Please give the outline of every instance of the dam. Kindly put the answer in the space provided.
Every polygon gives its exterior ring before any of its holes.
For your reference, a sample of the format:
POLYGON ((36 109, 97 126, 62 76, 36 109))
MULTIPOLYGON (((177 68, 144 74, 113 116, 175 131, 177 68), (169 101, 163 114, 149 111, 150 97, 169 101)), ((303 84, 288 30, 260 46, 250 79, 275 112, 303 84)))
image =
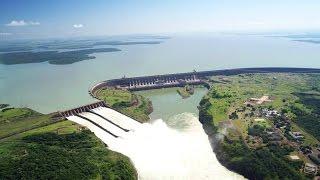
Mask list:
MULTIPOLYGON (((222 179, 243 179, 243 177, 228 170, 220 164, 211 148, 208 138, 198 118, 195 114, 186 113, 175 115, 174 120, 186 125, 183 130, 177 130, 169 127, 163 120, 159 119, 149 123, 140 123, 133 119, 114 110, 106 103, 102 101, 97 102, 62 112, 59 112, 61 116, 88 128, 112 150, 123 154, 129 157, 132 161, 138 172, 139 179, 222 179)), ((288 68, 249 68, 247 69, 240 69, 209 71, 196 72, 149 76, 126 78, 108 80, 97 84, 89 90, 90 94, 95 98, 95 93, 100 89, 109 87, 129 90, 130 91, 137 91, 141 90, 183 86, 187 84, 207 84, 208 76, 219 75, 230 75, 246 73, 279 73, 283 72, 302 73, 319 73, 320 69, 288 68)))
MULTIPOLYGON (((98 99, 95 94, 98 90, 109 87, 119 89, 123 89, 131 91, 139 91, 143 90, 176 87, 182 87, 186 85, 204 85, 210 87, 208 76, 221 75, 234 75, 248 73, 282 73, 286 72, 295 73, 320 73, 320 69, 306 68, 278 68, 246 68, 230 69, 206 71, 170 74, 147 76, 113 79, 101 82, 89 89, 89 93, 94 97, 98 99)), ((125 136, 125 134, 140 127, 141 123, 113 109, 105 101, 100 101, 68 110, 59 113, 60 118, 65 118, 85 126, 98 135, 102 131, 107 134, 109 140, 125 136)))
POLYGON ((284 73, 288 72, 293 73, 320 73, 320 69, 306 68, 292 68, 274 67, 270 68, 266 67, 264 68, 247 68, 229 69, 206 71, 196 71, 184 73, 180 73, 159 75, 148 76, 132 77, 127 78, 127 77, 116 79, 107 80, 96 84, 89 89, 89 93, 92 97, 96 98, 96 92, 101 89, 110 87, 118 89, 123 89, 131 91, 139 91, 144 90, 165 88, 174 87, 182 87, 186 85, 203 85, 210 89, 208 81, 208 76, 229 75, 235 75, 249 73, 284 73))

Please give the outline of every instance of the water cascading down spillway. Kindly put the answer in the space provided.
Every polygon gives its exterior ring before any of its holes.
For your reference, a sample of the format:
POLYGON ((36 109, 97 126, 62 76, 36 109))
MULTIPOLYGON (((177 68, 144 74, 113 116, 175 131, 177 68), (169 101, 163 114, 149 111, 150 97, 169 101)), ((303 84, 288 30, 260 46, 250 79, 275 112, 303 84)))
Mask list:
POLYGON ((108 148, 123 154, 129 157, 138 171, 139 179, 168 179, 172 180, 215 179, 242 179, 244 178, 228 170, 219 163, 211 149, 207 136, 203 130, 201 124, 196 116, 191 113, 182 114, 176 117, 175 122, 186 123, 190 125, 183 131, 178 131, 169 127, 163 120, 157 120, 152 123, 141 123, 112 109, 104 107, 98 107, 66 118, 70 120, 87 127, 99 138, 108 145, 108 148))
POLYGON ((84 112, 67 117, 67 119, 82 125, 88 128, 93 132, 94 132, 96 136, 102 140, 107 144, 111 144, 116 142, 116 138, 120 138, 125 136, 128 132, 133 130, 139 127, 140 123, 114 110, 109 108, 103 107, 99 107, 88 111, 89 112, 84 112))

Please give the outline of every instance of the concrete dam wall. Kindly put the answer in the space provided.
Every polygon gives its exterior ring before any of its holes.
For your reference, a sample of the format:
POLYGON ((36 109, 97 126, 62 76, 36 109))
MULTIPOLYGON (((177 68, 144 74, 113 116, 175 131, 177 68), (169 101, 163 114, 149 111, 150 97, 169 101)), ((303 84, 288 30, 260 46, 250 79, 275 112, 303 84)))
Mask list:
POLYGON ((95 92, 101 88, 112 87, 120 89, 124 89, 132 91, 146 90, 151 89, 156 89, 170 87, 181 87, 186 85, 187 84, 197 85, 205 83, 203 78, 202 78, 197 74, 193 72, 193 73, 170 74, 164 75, 147 76, 139 77, 126 78, 116 79, 109 80, 101 82, 93 86, 89 91, 90 94, 94 97, 95 97, 95 92))
POLYGON ((207 76, 224 75, 233 75, 249 73, 320 73, 320 69, 308 68, 285 68, 277 67, 275 68, 246 68, 230 69, 218 70, 193 72, 181 73, 170 74, 147 76, 135 77, 115 79, 107 80, 99 83, 90 88, 89 92, 94 98, 97 90, 104 88, 111 87, 133 91, 164 88, 171 87, 180 87, 184 86, 188 84, 194 85, 207 84, 206 78, 207 76))

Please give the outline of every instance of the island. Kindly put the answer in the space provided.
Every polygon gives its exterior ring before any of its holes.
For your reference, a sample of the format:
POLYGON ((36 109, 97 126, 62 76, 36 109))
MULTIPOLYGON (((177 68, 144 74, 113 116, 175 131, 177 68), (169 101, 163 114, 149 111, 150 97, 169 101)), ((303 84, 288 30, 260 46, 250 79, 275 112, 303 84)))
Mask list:
POLYGON ((43 40, 35 41, 31 43, 27 41, 10 41, 3 44, 0 43, 0 53, 21 52, 43 51, 72 50, 90 49, 97 48, 101 48, 101 46, 111 46, 134 45, 154 45, 159 44, 164 42, 164 40, 169 39, 169 37, 155 36, 140 36, 138 37, 132 37, 126 40, 111 40, 101 39, 97 40, 93 39, 82 39, 60 40, 53 40, 47 41, 43 40))
POLYGON ((183 87, 177 89, 177 93, 184 99, 189 97, 194 94, 194 87, 189 85, 187 85, 183 87))
POLYGON ((19 64, 33 63, 48 62, 51 64, 61 65, 66 64, 70 64, 81 61, 86 60, 94 59, 96 57, 89 54, 95 53, 108 52, 114 52, 121 51, 120 49, 114 48, 97 48, 95 49, 87 49, 71 51, 65 51, 61 52, 57 51, 51 51, 29 52, 16 52, 6 53, 0 54, 0 64, 10 65, 19 64))
POLYGON ((97 42, 93 44, 94 46, 101 45, 111 45, 115 46, 126 45, 143 45, 158 44, 162 43, 162 41, 104 41, 100 42, 97 42))

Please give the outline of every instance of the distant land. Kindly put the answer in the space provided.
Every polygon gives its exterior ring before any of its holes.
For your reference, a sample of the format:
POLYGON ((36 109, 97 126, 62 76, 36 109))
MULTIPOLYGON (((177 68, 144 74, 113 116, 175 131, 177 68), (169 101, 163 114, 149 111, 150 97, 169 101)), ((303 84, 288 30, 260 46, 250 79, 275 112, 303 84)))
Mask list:
POLYGON ((105 42, 97 42, 93 44, 96 45, 116 45, 114 46, 123 45, 135 45, 150 44, 159 44, 162 42, 160 41, 130 41, 132 42, 128 41, 127 42, 125 41, 107 41, 105 42))
POLYGON ((34 48, 30 47, 18 46, 6 46, 4 47, 0 47, 0 52, 7 52, 22 51, 30 51, 34 48))
POLYGON ((72 51, 63 52, 53 51, 31 52, 16 52, 0 54, 0 64, 10 65, 19 64, 33 63, 48 62, 51 64, 55 64, 59 65, 66 64, 70 64, 81 61, 86 60, 92 59, 96 58, 94 56, 90 56, 89 54, 103 52, 114 52, 121 51, 120 49, 114 48, 100 48, 96 49, 88 49, 72 51))
POLYGON ((165 40, 170 38, 168 37, 161 37, 153 36, 151 37, 136 37, 130 38, 126 40, 115 40, 114 38, 110 39, 102 39, 96 40, 98 39, 76 40, 62 40, 40 41, 17 41, 7 42, 3 44, 0 44, 0 53, 16 52, 37 50, 38 51, 60 50, 77 49, 92 48, 96 48, 96 46, 108 45, 112 46, 127 45, 144 45, 160 44, 165 40))
POLYGON ((109 45, 113 46, 126 45, 138 45, 147 44, 145 45, 152 44, 159 44, 163 42, 161 41, 99 41, 95 42, 89 41, 76 41, 74 42, 61 42, 49 43, 38 46, 38 48, 45 49, 53 50, 68 49, 72 49, 91 48, 95 48, 96 46, 109 45))
POLYGON ((266 36, 267 37, 279 37, 288 38, 292 40, 293 41, 298 42, 309 43, 316 44, 320 44, 320 34, 294 34, 292 35, 284 35, 286 36, 281 35, 277 36, 278 35, 266 36))
POLYGON ((311 43, 316 44, 320 44, 320 40, 312 40, 308 39, 310 40, 292 40, 295 41, 300 42, 311 43))
POLYGON ((309 33, 307 34, 296 34, 284 36, 284 37, 291 38, 297 38, 295 39, 300 38, 320 38, 320 34, 314 33, 309 33))

